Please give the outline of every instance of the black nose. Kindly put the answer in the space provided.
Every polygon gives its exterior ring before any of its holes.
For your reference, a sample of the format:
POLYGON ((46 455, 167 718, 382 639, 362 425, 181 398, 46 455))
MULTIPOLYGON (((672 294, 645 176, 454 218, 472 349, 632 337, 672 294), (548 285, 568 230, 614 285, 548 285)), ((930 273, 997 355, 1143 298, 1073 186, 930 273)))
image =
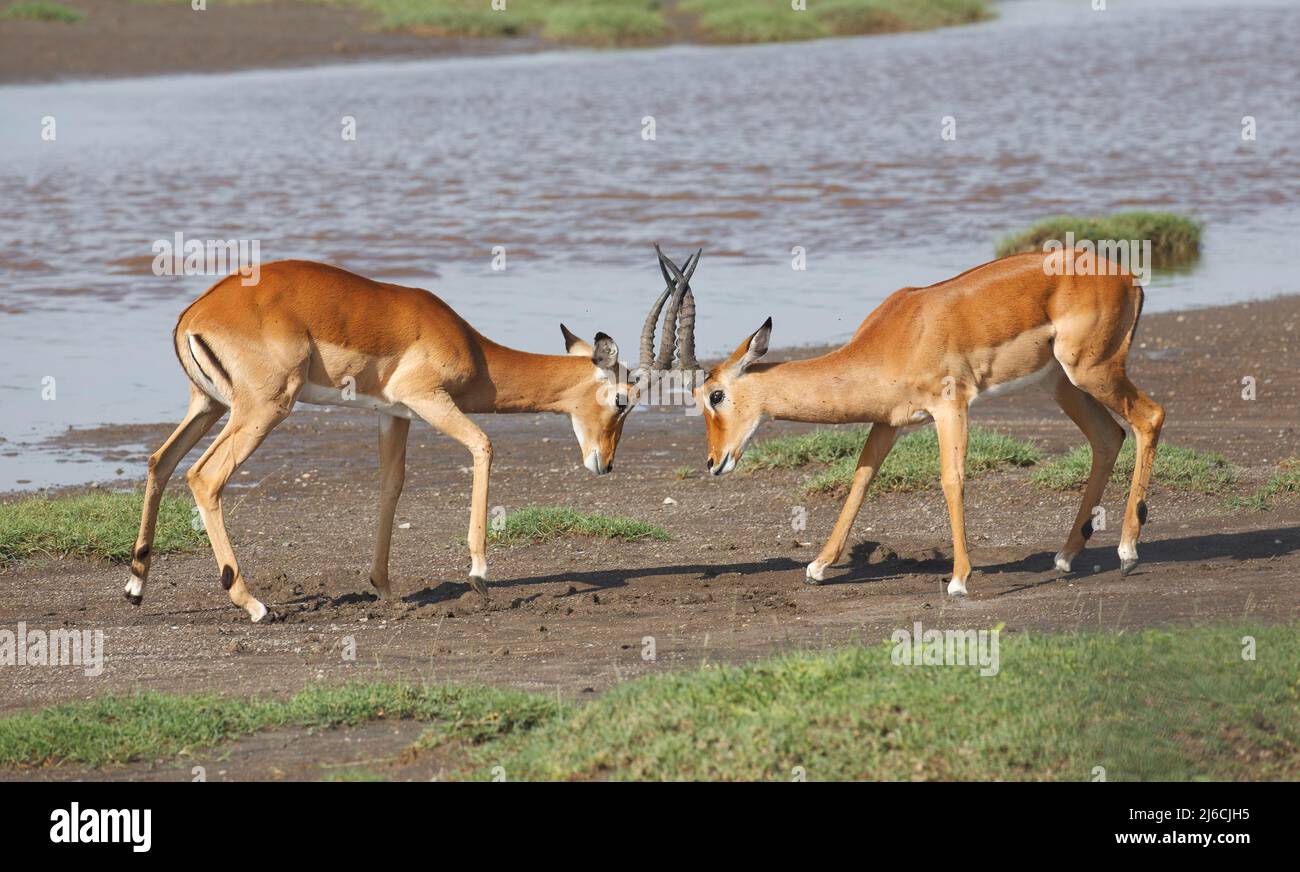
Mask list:
POLYGON ((711 470, 713 466, 713 460, 710 456, 706 462, 706 469, 711 470))
POLYGON ((612 471, 614 467, 612 462, 609 462, 606 467, 605 472, 608 473, 612 472, 612 471))

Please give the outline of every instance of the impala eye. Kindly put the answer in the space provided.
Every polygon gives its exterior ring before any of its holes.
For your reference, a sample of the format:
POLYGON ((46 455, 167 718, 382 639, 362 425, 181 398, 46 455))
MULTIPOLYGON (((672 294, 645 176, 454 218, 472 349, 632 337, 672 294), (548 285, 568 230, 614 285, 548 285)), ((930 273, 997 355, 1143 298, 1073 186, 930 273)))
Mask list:
POLYGON ((722 402, 725 396, 723 390, 715 390, 710 394, 709 399, 710 405, 715 408, 722 402))

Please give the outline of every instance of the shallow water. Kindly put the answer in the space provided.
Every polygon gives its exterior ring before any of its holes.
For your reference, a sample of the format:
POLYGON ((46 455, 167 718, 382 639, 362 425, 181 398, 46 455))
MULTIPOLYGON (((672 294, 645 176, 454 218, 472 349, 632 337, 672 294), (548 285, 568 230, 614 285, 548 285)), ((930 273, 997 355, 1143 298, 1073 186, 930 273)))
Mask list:
POLYGON ((1204 257, 1191 272, 1155 275, 1147 299, 1152 310, 1199 306, 1300 291, 1292 278, 1300 173, 1299 4, 1164 2, 1092 12, 1087 3, 1023 0, 1004 4, 997 22, 928 33, 759 47, 685 47, 609 53, 578 52, 0 88, 0 197, 9 207, 0 226, 0 438, 0 490, 100 477, 96 464, 37 464, 30 443, 71 426, 179 419, 186 398, 169 344, 174 317, 215 278, 154 276, 152 244, 181 231, 189 239, 257 239, 263 260, 297 256, 334 262, 372 276, 434 289, 490 337, 531 350, 559 352, 559 320, 583 334, 608 331, 633 355, 643 310, 661 287, 650 245, 657 240, 678 259, 699 244, 707 251, 695 280, 701 353, 726 351, 771 314, 777 346, 844 339, 879 300, 900 286, 937 281, 991 258, 995 238, 1052 213, 1151 208, 1191 213, 1207 222, 1204 257), (1242 142, 1241 116, 1257 118, 1258 141, 1242 142), (807 270, 791 270, 792 246, 807 249, 807 270), (356 117, 356 141, 340 137, 342 116, 356 117), (943 116, 956 118, 956 141, 939 136, 943 116), (46 115, 58 125, 54 143, 39 138, 46 115), (505 246, 506 270, 492 270, 493 246, 505 246), (642 139, 644 117, 655 118, 655 140, 642 139), (41 398, 45 377, 55 378, 55 400, 41 398))

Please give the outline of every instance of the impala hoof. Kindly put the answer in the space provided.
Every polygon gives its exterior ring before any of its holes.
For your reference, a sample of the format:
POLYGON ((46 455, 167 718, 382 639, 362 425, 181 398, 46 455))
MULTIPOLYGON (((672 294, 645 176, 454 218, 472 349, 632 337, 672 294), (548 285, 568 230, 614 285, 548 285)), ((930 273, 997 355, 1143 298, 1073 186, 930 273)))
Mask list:
POLYGON ((822 563, 815 561, 806 566, 806 574, 805 583, 812 585, 816 585, 823 581, 826 566, 822 563))
POLYGON ((1121 566, 1120 568, 1121 576, 1127 576, 1131 573, 1138 563, 1138 559, 1136 557, 1132 558, 1125 558, 1121 559, 1121 566))
POLYGON ((488 590, 485 578, 473 575, 470 575, 468 581, 469 586, 477 593, 484 598, 488 598, 488 590))
POLYGON ((949 583, 947 587, 947 592, 950 596, 959 597, 966 597, 967 591, 965 582, 954 577, 949 583))
POLYGON ((1055 568, 1062 573, 1067 573, 1071 572, 1072 560, 1065 557, 1063 552, 1058 552, 1055 557, 1055 568))
POLYGON ((369 580, 377 595, 382 600, 389 600, 391 597, 391 587, 389 583, 380 584, 376 582, 372 575, 369 580))
POLYGON ((142 603, 144 588, 144 582, 138 577, 133 574, 129 579, 124 589, 124 598, 134 606, 138 606, 142 603))

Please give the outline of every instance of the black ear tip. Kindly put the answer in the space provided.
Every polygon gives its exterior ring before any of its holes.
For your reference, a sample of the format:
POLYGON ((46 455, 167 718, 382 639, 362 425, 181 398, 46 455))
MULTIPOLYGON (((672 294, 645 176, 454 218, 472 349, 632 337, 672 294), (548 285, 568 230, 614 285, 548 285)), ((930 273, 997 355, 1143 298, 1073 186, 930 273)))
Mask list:
POLYGON ((764 329, 770 329, 772 326, 772 318, 773 317, 769 316, 764 323, 763 326, 764 329))
POLYGON ((612 341, 612 338, 608 335, 602 332, 597 332, 594 337, 596 342, 608 341, 612 341))

